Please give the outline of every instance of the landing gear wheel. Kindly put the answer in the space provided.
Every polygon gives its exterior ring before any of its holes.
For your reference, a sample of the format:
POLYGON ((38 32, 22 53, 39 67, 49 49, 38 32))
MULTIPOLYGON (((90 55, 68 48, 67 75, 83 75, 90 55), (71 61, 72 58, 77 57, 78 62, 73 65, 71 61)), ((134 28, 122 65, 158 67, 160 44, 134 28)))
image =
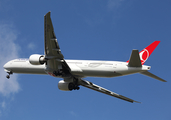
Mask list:
POLYGON ((80 88, 81 87, 77 87, 79 86, 73 83, 69 83, 68 88, 70 91, 75 90, 79 90, 80 88))
POLYGON ((81 89, 79 88, 81 87, 77 87, 77 90, 81 89))
POLYGON ((10 75, 7 75, 6 78, 9 79, 10 77, 10 75))
POLYGON ((75 85, 73 84, 75 83, 69 83, 68 88, 71 92, 73 90, 75 85))
POLYGON ((5 78, 9 79, 11 74, 14 74, 12 73, 14 72, 11 71, 7 72, 9 74, 5 76, 7 77, 5 78))

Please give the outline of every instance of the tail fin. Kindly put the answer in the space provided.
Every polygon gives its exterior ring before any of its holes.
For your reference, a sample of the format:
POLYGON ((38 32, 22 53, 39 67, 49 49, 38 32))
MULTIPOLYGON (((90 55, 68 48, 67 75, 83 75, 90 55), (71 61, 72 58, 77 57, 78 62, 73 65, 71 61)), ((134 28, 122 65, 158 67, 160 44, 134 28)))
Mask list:
POLYGON ((161 41, 154 41, 153 43, 148 46, 139 53, 142 66, 144 64, 151 54, 160 42, 161 41))
MULTIPOLYGON (((150 45, 145 48, 140 52, 139 53, 140 58, 142 66, 144 64, 151 54, 160 42, 161 41, 154 41, 154 42, 150 44, 150 45)), ((129 63, 129 59, 127 62, 129 63)))

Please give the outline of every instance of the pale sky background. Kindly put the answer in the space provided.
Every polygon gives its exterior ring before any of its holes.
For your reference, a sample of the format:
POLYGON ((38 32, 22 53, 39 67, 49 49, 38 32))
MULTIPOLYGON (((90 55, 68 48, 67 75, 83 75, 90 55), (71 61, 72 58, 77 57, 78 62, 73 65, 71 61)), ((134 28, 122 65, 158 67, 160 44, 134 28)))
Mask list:
POLYGON ((40 1, 36 0, 0 0, 0 67, 0 120, 66 120, 70 119, 79 120, 114 120, 171 120, 171 104, 170 61, 171 27, 171 0, 112 0, 87 0, 83 1, 77 0, 44 0, 40 1), (160 40, 161 42, 145 64, 151 66, 151 72, 168 81, 164 83, 148 77, 138 74, 120 77, 110 78, 85 78, 89 81, 115 92, 141 102, 143 104, 131 103, 104 94, 82 87, 79 91, 65 92, 58 89, 57 85, 60 79, 45 75, 35 75, 15 74, 7 81, 6 74, 3 69, 3 65, 8 61, 17 58, 28 58, 32 54, 44 54, 44 15, 51 10, 51 16, 56 36, 65 59, 107 60, 126 61, 129 59, 132 49, 136 49, 141 50, 156 40, 160 40))

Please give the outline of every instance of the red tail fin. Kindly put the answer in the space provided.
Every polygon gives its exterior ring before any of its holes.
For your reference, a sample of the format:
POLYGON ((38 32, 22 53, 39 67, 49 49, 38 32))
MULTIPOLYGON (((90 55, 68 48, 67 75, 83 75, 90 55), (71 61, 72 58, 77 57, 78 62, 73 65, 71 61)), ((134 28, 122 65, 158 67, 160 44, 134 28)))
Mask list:
POLYGON ((154 41, 153 43, 148 46, 139 53, 141 62, 142 64, 143 65, 149 57, 154 50, 160 42, 161 41, 154 41))
MULTIPOLYGON (((140 58, 142 66, 144 64, 154 50, 160 42, 161 41, 154 41, 153 43, 148 46, 140 52, 139 53, 140 58)), ((126 61, 129 62, 129 61, 130 60, 126 61)))

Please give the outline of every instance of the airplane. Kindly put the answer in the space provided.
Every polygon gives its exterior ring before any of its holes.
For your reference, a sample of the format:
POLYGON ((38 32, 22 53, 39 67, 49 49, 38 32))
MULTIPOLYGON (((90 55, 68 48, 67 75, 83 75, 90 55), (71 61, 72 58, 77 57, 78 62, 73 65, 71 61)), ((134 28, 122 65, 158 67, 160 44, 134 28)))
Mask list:
POLYGON ((61 50, 57 41, 57 39, 55 35, 54 30, 50 16, 51 12, 48 12, 44 17, 44 55, 37 54, 33 54, 28 58, 30 59, 15 59, 8 62, 3 66, 5 71, 8 73, 7 78, 9 79, 11 74, 15 73, 30 74, 44 74, 63 79, 58 82, 58 88, 63 91, 66 91, 79 90, 81 86, 100 92, 120 99, 133 103, 135 102, 140 103, 140 102, 134 100, 121 95, 106 89, 86 80, 83 79, 86 77, 115 77, 133 74, 138 73, 148 76, 161 81, 166 82, 165 80, 149 72, 149 71, 151 67, 146 65, 143 65, 160 42, 161 41, 155 41, 147 47, 140 52, 136 49, 133 49, 129 60, 125 62, 115 61, 106 61, 84 60, 66 60, 61 52, 61 50))

